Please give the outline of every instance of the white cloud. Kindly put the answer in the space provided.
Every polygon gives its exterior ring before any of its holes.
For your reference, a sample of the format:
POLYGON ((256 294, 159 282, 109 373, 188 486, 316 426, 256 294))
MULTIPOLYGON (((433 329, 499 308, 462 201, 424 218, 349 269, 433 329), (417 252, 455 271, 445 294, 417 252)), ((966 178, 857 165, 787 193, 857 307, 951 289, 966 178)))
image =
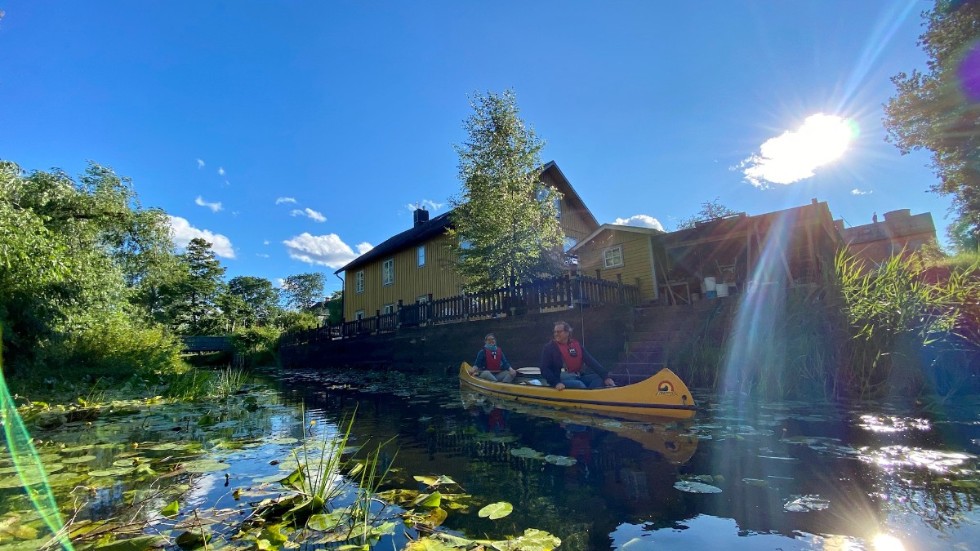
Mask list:
POLYGON ((195 238, 202 238, 212 244, 211 248, 217 256, 224 258, 235 258, 235 254, 231 241, 223 235, 214 233, 208 230, 202 230, 194 227, 184 218, 173 216, 168 216, 172 235, 176 246, 180 248, 185 248, 190 241, 195 238))
POLYGON ((437 211, 441 209, 446 203, 439 203, 429 199, 424 199, 416 204, 409 204, 405 207, 410 211, 414 211, 420 208, 424 208, 430 211, 437 211))
POLYGON ((268 240, 264 240, 263 243, 263 245, 267 245, 266 246, 270 244, 270 241, 268 240))
POLYGON ((651 228, 664 231, 664 227, 659 220, 648 215, 639 214, 626 218, 617 218, 613 223, 617 225, 625 225, 629 226, 651 228))
POLYGON ((871 190, 863 190, 856 188, 855 188, 851 190, 851 194, 856 196, 867 195, 871 194, 874 192, 871 190))
POLYGON ((223 167, 219 167, 217 171, 218 175, 223 176, 225 176, 226 172, 224 168, 223 167))
POLYGON ((291 211, 291 216, 305 216, 317 222, 321 222, 321 223, 326 221, 326 217, 319 212, 309 208, 303 209, 295 209, 291 211))
POLYGON ((807 117, 801 127, 794 131, 787 130, 780 135, 769 139, 760 146, 759 152, 750 156, 739 165, 746 179, 757 187, 764 188, 771 184, 788 185, 814 176, 816 169, 833 162, 842 156, 856 136, 857 132, 855 123, 847 119, 838 116, 819 113, 807 117))
POLYGON ((298 202, 296 199, 292 197, 279 197, 275 200, 275 204, 277 205, 285 203, 290 203, 294 204, 298 202))
POLYGON ((256 253, 256 255, 257 257, 266 259, 270 258, 270 256, 269 254, 261 253, 256 253))
POLYGON ((361 254, 373 248, 369 243, 362 243, 357 246, 358 253, 354 253, 350 246, 343 242, 337 234, 331 234, 315 236, 305 232, 301 234, 283 242, 286 247, 290 258, 310 264, 324 265, 334 269, 339 269, 361 254))
POLYGON ((205 165, 205 161, 199 158, 195 160, 197 161, 198 169, 202 169, 205 165))
POLYGON ((212 210, 212 212, 217 212, 221 211, 223 207, 221 202, 208 202, 203 199, 202 196, 198 196, 195 200, 195 205, 202 206, 208 208, 212 210))

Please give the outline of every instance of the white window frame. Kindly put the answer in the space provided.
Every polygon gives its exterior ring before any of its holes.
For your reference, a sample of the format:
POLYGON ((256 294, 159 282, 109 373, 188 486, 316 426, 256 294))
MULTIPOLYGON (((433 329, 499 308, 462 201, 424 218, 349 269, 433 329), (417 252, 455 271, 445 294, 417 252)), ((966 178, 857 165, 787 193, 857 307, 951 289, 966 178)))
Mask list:
POLYGON ((425 245, 421 245, 417 247, 417 262, 419 268, 425 266, 426 260, 426 256, 425 245))
POLYGON ((394 303, 391 303, 383 305, 382 310, 382 314, 391 314, 395 313, 395 309, 396 305, 394 303))
POLYGON ((604 268, 615 268, 624 266, 623 249, 622 245, 617 245, 603 250, 603 264, 604 268))
POLYGON ((382 265, 382 282, 384 286, 388 286, 394 284, 394 258, 389 258, 384 261, 382 265))
POLYGON ((356 320, 360 320, 364 319, 365 315, 365 311, 363 309, 361 310, 357 310, 354 314, 354 319, 356 320))
POLYGON ((355 273, 355 292, 359 294, 364 292, 364 271, 360 270, 355 273))

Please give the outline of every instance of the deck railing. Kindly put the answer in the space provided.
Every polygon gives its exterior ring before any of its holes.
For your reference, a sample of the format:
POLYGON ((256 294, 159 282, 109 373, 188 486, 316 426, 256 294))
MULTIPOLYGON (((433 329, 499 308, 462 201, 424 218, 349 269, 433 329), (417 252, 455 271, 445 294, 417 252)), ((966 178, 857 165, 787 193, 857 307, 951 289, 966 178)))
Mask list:
POLYGON ((403 304, 400 300, 393 312, 387 313, 376 312, 375 316, 347 321, 332 325, 327 323, 318 328, 288 333, 281 340, 282 345, 294 345, 325 340, 349 339, 367 335, 396 332, 399 327, 407 327, 460 322, 471 320, 546 312, 577 306, 625 305, 636 306, 640 301, 640 292, 637 286, 581 275, 539 280, 524 284, 433 300, 420 301, 413 304, 403 304))

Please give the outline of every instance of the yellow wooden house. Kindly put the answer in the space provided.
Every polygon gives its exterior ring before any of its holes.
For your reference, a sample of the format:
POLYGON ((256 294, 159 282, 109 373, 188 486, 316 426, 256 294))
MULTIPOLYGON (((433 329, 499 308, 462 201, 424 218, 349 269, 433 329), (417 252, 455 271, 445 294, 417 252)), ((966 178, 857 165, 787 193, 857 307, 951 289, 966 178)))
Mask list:
MULTIPOLYGON (((406 305, 460 295, 463 291, 463 282, 454 268, 455 262, 446 233, 451 224, 451 211, 430 219, 428 211, 419 209, 414 212, 413 227, 388 239, 336 271, 344 274, 344 318, 349 321, 397 312, 399 304, 406 305)), ((595 218, 553 160, 542 167, 540 178, 542 184, 553 188, 561 194, 558 210, 561 225, 566 237, 565 249, 569 250, 600 227, 595 218)))

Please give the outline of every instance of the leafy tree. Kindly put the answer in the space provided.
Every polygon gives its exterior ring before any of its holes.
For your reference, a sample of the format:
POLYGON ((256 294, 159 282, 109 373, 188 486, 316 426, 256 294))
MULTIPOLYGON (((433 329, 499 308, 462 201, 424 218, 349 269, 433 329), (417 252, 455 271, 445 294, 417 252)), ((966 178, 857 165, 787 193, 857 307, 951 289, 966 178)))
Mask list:
POLYGON ((904 155, 916 149, 932 151, 932 167, 941 181, 932 187, 932 191, 953 196, 953 207, 957 212, 965 234, 971 234, 974 242, 980 237, 980 125, 980 80, 977 76, 980 61, 980 2, 938 0, 931 10, 923 13, 926 29, 917 42, 929 56, 927 71, 914 70, 910 73, 900 73, 892 78, 898 92, 885 106, 884 124, 888 132, 888 140, 896 144, 904 155))
POLYGON ((281 292, 287 306, 297 310, 306 310, 322 299, 325 281, 323 273, 307 273, 288 276, 283 283, 281 292))
POLYGON ((4 340, 11 366, 70 366, 78 373, 140 368, 155 370, 175 368, 179 362, 175 343, 160 331, 147 327, 142 313, 130 302, 137 282, 151 272, 144 261, 152 256, 166 257, 171 246, 168 231, 158 213, 141 209, 127 180, 117 177, 110 169, 93 164, 77 182, 61 171, 24 173, 13 163, 0 161, 0 322, 4 327, 4 340))
POLYGON ((185 253, 181 256, 186 264, 187 275, 178 283, 176 296, 179 313, 176 317, 178 322, 178 332, 185 334, 198 335, 213 332, 220 326, 219 313, 216 302, 223 285, 222 280, 225 270, 215 256, 210 243, 202 238, 194 238, 189 243, 185 253))
POLYGON ((463 123, 468 135, 467 141, 455 148, 459 157, 459 176, 462 186, 461 196, 450 199, 453 209, 452 248, 458 259, 457 269, 462 276, 467 290, 483 290, 501 287, 515 281, 526 281, 544 272, 552 272, 558 267, 554 253, 560 251, 564 237, 555 205, 560 196, 556 190, 542 185, 539 178, 541 162, 539 156, 543 143, 520 117, 515 95, 511 90, 500 94, 489 92, 471 99, 473 114, 463 123))
POLYGON ((240 276, 232 279, 228 282, 227 291, 223 296, 221 306, 226 316, 233 324, 233 332, 238 326, 249 327, 256 325, 267 325, 277 313, 278 308, 279 292, 268 279, 250 276, 240 276))
POLYGON ((688 218, 683 219, 676 225, 678 230, 691 228, 695 227, 698 222, 703 222, 738 214, 738 212, 720 203, 719 199, 717 196, 714 200, 702 202, 701 207, 698 213, 688 218))

